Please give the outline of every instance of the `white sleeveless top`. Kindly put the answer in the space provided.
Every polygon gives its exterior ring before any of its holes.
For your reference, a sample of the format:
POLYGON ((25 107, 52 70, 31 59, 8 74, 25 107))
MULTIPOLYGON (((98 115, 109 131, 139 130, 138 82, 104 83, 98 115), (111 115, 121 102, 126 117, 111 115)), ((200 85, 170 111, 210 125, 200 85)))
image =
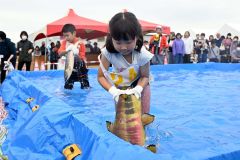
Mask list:
POLYGON ((121 53, 112 53, 108 52, 106 48, 102 49, 102 55, 106 57, 108 61, 113 65, 114 71, 111 72, 106 70, 103 65, 100 59, 100 55, 98 58, 99 58, 100 66, 105 76, 111 84, 116 86, 117 87, 126 87, 130 86, 133 82, 139 78, 140 78, 140 74, 139 70, 140 66, 143 66, 150 61, 153 56, 153 54, 152 54, 143 47, 142 46, 141 52, 138 52, 134 50, 132 53, 132 64, 128 63, 126 59, 123 57, 121 53))

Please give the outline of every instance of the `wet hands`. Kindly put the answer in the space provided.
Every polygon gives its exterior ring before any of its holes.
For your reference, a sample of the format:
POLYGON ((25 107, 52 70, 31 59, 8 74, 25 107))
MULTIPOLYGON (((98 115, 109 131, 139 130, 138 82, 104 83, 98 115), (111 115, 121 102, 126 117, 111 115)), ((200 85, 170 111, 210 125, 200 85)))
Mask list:
POLYGON ((77 55, 79 53, 79 49, 73 44, 70 44, 66 49, 67 52, 73 51, 72 52, 77 55))

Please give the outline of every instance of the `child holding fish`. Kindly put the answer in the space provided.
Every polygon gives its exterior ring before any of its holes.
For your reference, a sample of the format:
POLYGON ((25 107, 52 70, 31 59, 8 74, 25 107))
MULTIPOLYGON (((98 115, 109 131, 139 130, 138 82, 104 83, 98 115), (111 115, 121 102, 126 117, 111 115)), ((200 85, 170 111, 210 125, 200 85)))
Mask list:
POLYGON ((85 54, 85 46, 76 36, 76 29, 74 25, 72 24, 65 24, 62 29, 62 33, 65 39, 61 42, 61 46, 58 51, 59 55, 62 56, 66 56, 66 61, 64 73, 65 81, 64 89, 72 89, 73 87, 74 82, 80 82, 81 86, 81 89, 88 89, 89 87, 88 74, 88 70, 86 67, 85 63, 86 59, 85 54))
POLYGON ((117 13, 110 21, 109 24, 109 30, 110 32, 107 37, 106 43, 106 47, 102 50, 101 59, 99 56, 100 66, 98 72, 98 80, 102 87, 108 91, 113 97, 116 102, 117 102, 121 94, 134 94, 138 99, 141 98, 142 106, 142 113, 148 113, 150 105, 150 96, 149 75, 150 61, 153 55, 143 47, 143 38, 141 26, 134 14, 129 12, 117 13), (109 72, 108 70, 111 63, 114 69, 114 72, 109 72))
MULTIPOLYGON (((142 146, 144 146, 146 139, 145 130, 145 126, 155 120, 153 115, 148 114, 150 105, 150 97, 149 74, 150 61, 153 55, 143 47, 143 37, 141 27, 135 15, 129 12, 117 13, 109 22, 109 34, 106 41, 106 48, 102 49, 102 53, 99 57, 100 66, 98 72, 98 80, 102 87, 108 91, 113 97, 116 102, 116 114, 114 123, 107 121, 107 129, 112 133, 128 142, 142 146), (110 64, 114 67, 114 72, 108 72, 110 64)), ((156 145, 150 145, 146 147, 153 152, 156 152, 156 145)))

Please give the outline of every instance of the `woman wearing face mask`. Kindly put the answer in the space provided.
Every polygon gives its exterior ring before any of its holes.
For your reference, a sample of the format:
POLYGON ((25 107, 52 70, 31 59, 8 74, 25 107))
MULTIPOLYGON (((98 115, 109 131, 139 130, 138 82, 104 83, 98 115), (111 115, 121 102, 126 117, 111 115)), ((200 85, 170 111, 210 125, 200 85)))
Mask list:
POLYGON ((17 43, 17 54, 19 55, 18 62, 18 70, 22 70, 22 69, 24 65, 25 63, 26 65, 26 71, 30 71, 31 64, 32 58, 32 53, 34 49, 32 42, 31 43, 28 39, 28 35, 26 31, 22 31, 20 34, 20 36, 21 40, 17 43))

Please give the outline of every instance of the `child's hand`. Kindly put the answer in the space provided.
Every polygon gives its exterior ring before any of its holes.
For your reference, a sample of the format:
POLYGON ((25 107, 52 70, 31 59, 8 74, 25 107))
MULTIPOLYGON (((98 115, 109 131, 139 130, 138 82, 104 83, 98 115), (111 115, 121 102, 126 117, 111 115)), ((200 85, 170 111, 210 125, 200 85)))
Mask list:
POLYGON ((74 54, 78 55, 79 51, 79 50, 75 45, 71 44, 66 48, 67 53, 68 52, 72 51, 73 53, 74 54))
POLYGON ((72 51, 72 50, 74 46, 75 45, 71 44, 66 48, 66 52, 68 52, 72 51))
POLYGON ((127 89, 125 93, 129 95, 134 94, 138 100, 141 96, 141 93, 143 89, 143 87, 139 85, 137 85, 137 86, 131 89, 127 89))
POLYGON ((72 50, 75 55, 78 55, 79 54, 79 50, 75 45, 74 47, 73 45, 72 50))
POLYGON ((117 103, 119 99, 119 97, 121 94, 125 94, 125 91, 118 89, 114 86, 112 86, 108 91, 113 97, 113 98, 115 101, 117 103))

